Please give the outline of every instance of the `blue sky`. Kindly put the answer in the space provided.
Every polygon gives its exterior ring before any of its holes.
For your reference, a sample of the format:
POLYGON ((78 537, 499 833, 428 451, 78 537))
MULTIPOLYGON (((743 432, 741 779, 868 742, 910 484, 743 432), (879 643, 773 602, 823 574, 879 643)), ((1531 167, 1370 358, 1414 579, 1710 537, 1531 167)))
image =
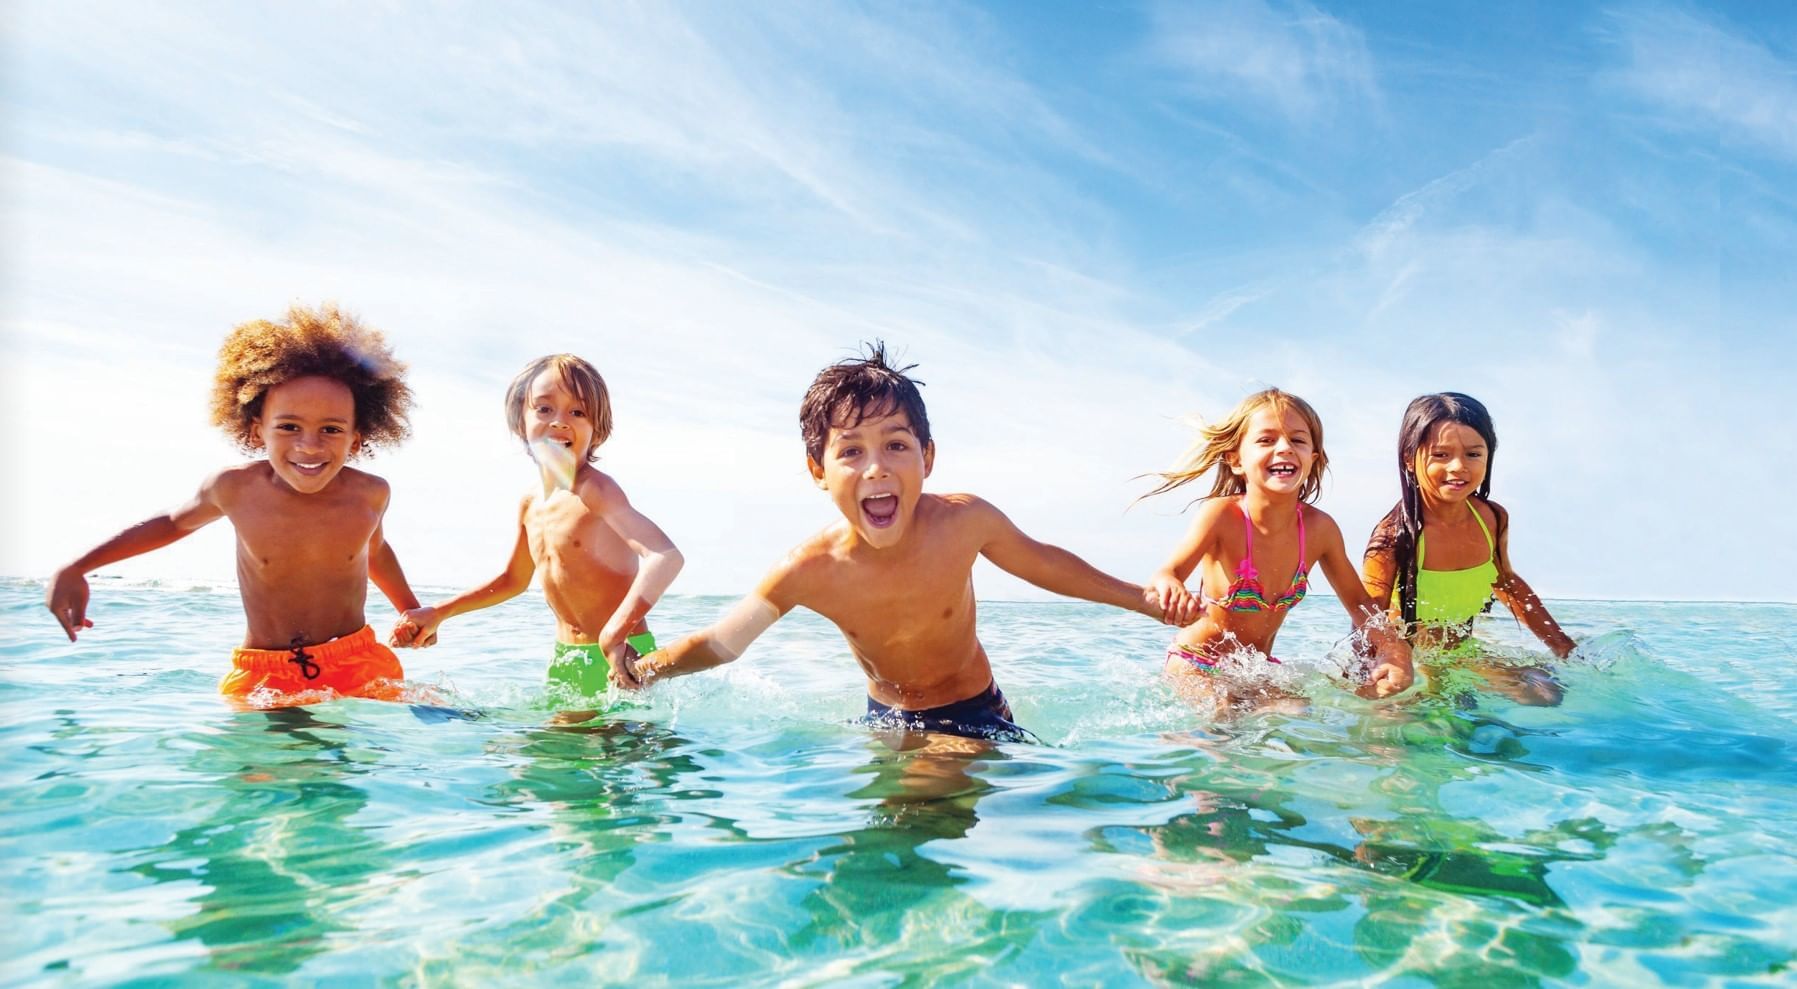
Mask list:
MULTIPOLYGON (((1791 482, 1797 186, 1797 20, 1775 5, 1250 3, 777 5, 25 4, 10 9, 1 70, 7 447, 5 573, 38 576, 120 526, 179 501, 235 454, 205 426, 206 384, 217 343, 233 323, 332 298, 384 329, 412 370, 420 404, 410 445, 366 462, 396 488, 387 528, 415 582, 459 585, 492 575, 510 550, 510 511, 532 468, 505 432, 498 397, 517 366, 546 351, 571 350, 592 358, 611 381, 619 426, 604 463, 687 553, 682 592, 736 593, 832 511, 804 474, 795 409, 813 372, 877 336, 918 361, 940 448, 933 488, 985 494, 1032 532, 1136 580, 1160 563, 1183 527, 1179 500, 1128 506, 1188 439, 1182 416, 1220 417, 1244 394, 1270 382, 1306 395, 1323 413, 1334 470, 1321 501, 1348 533, 1351 554, 1395 496, 1395 425, 1414 394, 1456 388, 1486 400, 1500 425, 1494 495, 1512 510, 1517 567, 1547 596, 1793 600, 1791 482)), ((135 576, 228 578, 231 542, 222 527, 117 570, 135 576)), ((1025 596, 1013 582, 982 572, 983 597, 1025 596)))

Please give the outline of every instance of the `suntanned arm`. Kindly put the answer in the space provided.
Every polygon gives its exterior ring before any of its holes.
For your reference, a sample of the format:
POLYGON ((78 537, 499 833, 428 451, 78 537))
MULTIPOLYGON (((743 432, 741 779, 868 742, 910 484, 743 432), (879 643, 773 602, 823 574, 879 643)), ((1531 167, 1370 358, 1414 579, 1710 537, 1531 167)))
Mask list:
MULTIPOLYGON (((419 607, 419 603, 404 574, 394 550, 384 538, 382 527, 378 522, 368 544, 368 570, 369 578, 402 616, 419 607)), ((436 642, 434 632, 428 640, 417 644, 430 646, 436 642)))
POLYGON ((1332 589, 1350 615, 1354 629, 1363 631, 1378 660, 1361 692, 1378 697, 1392 696, 1410 687, 1415 677, 1410 646, 1383 621, 1375 621, 1383 614, 1375 600, 1367 594, 1358 573, 1347 556, 1339 526, 1331 518, 1318 512, 1317 524, 1312 526, 1322 550, 1317 561, 1332 589))
POLYGON ((94 626, 85 614, 89 596, 86 574, 111 564, 167 546, 225 515, 217 497, 222 472, 205 481, 194 498, 175 510, 149 518, 124 530, 66 565, 53 576, 46 594, 46 606, 56 617, 71 641, 76 641, 78 630, 94 626))
POLYGON ((395 646, 427 647, 435 642, 437 628, 444 621, 458 615, 496 605, 518 595, 528 588, 536 567, 530 553, 523 517, 530 500, 527 496, 520 504, 514 549, 504 571, 493 580, 432 607, 415 607, 406 611, 394 627, 390 641, 395 646))
POLYGON ((980 499, 969 499, 967 510, 978 513, 977 518, 984 531, 981 553, 999 568, 1034 585, 1057 594, 1091 601, 1141 613, 1160 621, 1176 624, 1182 615, 1169 615, 1161 603, 1160 594, 1104 573, 1069 551, 1037 541, 1024 534, 998 509, 980 499))
POLYGON ((1493 502, 1492 507, 1498 516, 1497 555, 1501 568, 1499 579, 1495 587, 1496 595, 1531 632, 1536 635, 1557 658, 1566 658, 1576 647, 1574 640, 1563 631, 1536 593, 1511 567, 1507 544, 1508 533, 1507 512, 1493 502))
POLYGON ((1361 583, 1368 597, 1375 603, 1390 601, 1396 580, 1396 570, 1395 549, 1369 549, 1362 561, 1361 583))
POLYGON ((1195 514, 1191 524, 1165 565, 1150 576, 1148 587, 1155 593, 1164 612, 1170 612, 1183 620, 1169 623, 1184 626, 1196 621, 1202 611, 1202 602, 1199 596, 1192 595, 1185 584, 1203 558, 1214 537, 1215 525, 1219 512, 1214 503, 1205 503, 1195 514))
POLYGON ((681 676, 729 663, 743 654, 752 642, 791 608, 790 560, 766 576, 753 594, 740 601, 712 626, 633 662, 631 671, 636 681, 631 687, 648 685, 653 679, 681 676))
POLYGON ((638 627, 683 567, 684 558, 664 532, 650 520, 632 507, 622 490, 613 480, 596 474, 591 480, 581 485, 580 495, 590 509, 602 519, 640 559, 638 570, 629 590, 602 630, 598 641, 616 673, 627 683, 635 676, 624 654, 625 641, 631 629, 638 627))

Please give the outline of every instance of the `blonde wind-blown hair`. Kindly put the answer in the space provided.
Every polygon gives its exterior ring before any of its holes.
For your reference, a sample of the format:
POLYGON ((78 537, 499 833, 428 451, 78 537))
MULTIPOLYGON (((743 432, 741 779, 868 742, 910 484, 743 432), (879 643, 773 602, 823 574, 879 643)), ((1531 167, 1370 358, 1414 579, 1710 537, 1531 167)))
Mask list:
POLYGON ((1242 495, 1246 490, 1246 479, 1229 469, 1239 464, 1238 451, 1247 432, 1249 420, 1260 410, 1269 408, 1282 417, 1287 412, 1297 411, 1311 433, 1314 459, 1300 489, 1300 501, 1313 504, 1320 491, 1321 480, 1328 463, 1324 450, 1322 425, 1316 411, 1302 398, 1275 388, 1268 388, 1244 398, 1221 422, 1201 427, 1198 438, 1168 471, 1154 473, 1162 482, 1142 498, 1166 493, 1198 479, 1215 470, 1216 474, 1208 498, 1242 495))

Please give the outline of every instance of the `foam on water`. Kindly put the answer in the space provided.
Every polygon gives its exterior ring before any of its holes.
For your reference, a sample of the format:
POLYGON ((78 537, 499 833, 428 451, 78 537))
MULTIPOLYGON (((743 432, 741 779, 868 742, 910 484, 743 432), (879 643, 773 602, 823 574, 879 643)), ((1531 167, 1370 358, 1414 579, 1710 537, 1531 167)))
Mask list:
MULTIPOLYGON (((70 646, 42 608, 40 582, 2 582, 0 766, 0 892, 15 908, 0 940, 0 982, 31 985, 156 980, 237 985, 249 980, 736 985, 1341 983, 1684 984, 1789 978, 1797 948, 1797 744, 1792 606, 1554 603, 1582 648, 1554 670, 1566 693, 1560 706, 1534 707, 1478 683, 1375 703, 1354 696, 1341 674, 1347 617, 1324 596, 1294 611, 1279 639, 1279 686, 1305 700, 1301 714, 1255 709, 1213 719, 1181 699, 1159 673, 1169 632, 1131 615, 1075 604, 981 604, 981 634, 1018 719, 1045 743, 986 746, 873 732, 857 725, 864 685, 837 632, 814 615, 789 615, 735 665, 659 685, 583 725, 553 725, 542 679, 554 628, 537 594, 449 623, 439 648, 401 655, 433 706, 338 700, 277 712, 233 711, 214 692, 242 623, 234 596, 186 584, 95 582, 94 630, 70 646)), ((1478 631, 1493 668, 1533 667, 1547 658, 1514 622, 1486 617, 1478 631)), ((663 640, 722 614, 725 599, 674 598, 655 613, 663 640)))

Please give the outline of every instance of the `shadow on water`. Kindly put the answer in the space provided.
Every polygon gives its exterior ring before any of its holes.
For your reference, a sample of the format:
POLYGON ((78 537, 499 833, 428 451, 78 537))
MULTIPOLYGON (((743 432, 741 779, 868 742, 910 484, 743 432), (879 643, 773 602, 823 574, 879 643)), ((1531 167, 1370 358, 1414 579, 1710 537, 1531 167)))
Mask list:
POLYGON ((349 821, 368 804, 367 794, 353 781, 377 767, 376 749, 351 747, 352 730, 298 707, 238 714, 228 729, 190 757, 186 769, 201 779, 214 803, 201 823, 180 829, 165 845, 147 851, 153 858, 129 870, 155 883, 199 882, 206 887, 192 914, 167 924, 177 940, 196 939, 208 949, 210 969, 278 976, 296 972, 307 960, 328 950, 330 936, 354 926, 336 916, 367 896, 366 880, 389 866, 392 849, 349 821))

